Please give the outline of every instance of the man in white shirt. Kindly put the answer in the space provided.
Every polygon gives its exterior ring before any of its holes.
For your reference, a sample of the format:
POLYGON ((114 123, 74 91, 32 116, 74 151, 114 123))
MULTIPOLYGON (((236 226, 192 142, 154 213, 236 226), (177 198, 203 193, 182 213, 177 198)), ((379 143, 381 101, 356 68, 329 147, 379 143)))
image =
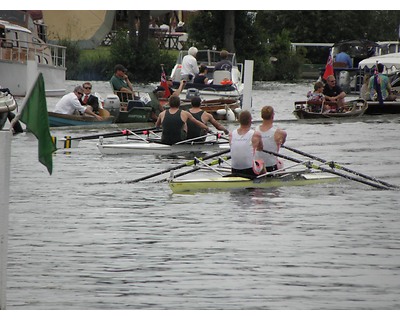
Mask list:
POLYGON ((181 75, 181 79, 186 80, 192 82, 195 76, 199 73, 199 69, 197 63, 196 57, 198 50, 196 47, 190 47, 188 51, 188 55, 184 56, 182 62, 181 75))
POLYGON ((82 114, 86 113, 86 114, 94 116, 99 120, 103 120, 101 116, 95 114, 91 106, 82 106, 79 99, 83 96, 83 90, 82 86, 76 86, 74 91, 63 96, 60 101, 58 101, 55 107, 54 112, 56 113, 73 115, 76 111, 82 114))

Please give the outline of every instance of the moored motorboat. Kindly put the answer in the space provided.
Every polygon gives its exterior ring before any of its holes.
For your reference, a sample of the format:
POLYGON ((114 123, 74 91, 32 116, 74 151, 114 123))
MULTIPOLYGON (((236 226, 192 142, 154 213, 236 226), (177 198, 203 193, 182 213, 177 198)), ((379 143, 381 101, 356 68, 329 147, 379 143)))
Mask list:
POLYGON ((319 183, 333 182, 337 180, 338 176, 317 171, 301 170, 302 171, 285 172, 278 174, 257 179, 251 179, 240 177, 235 177, 225 176, 213 178, 185 179, 187 180, 172 179, 168 183, 173 193, 194 193, 199 192, 222 191, 232 190, 255 189, 274 188, 288 186, 300 186, 319 183))
POLYGON ((14 96, 25 96, 35 74, 42 72, 46 87, 46 96, 56 96, 63 95, 65 91, 66 57, 66 47, 50 44, 46 42, 45 25, 39 22, 40 20, 34 21, 28 12, 15 10, 4 10, 0 12, 0 33, 1 37, 0 56, 0 79, 2 79, 2 84, 8 87, 14 96))
POLYGON ((382 105, 377 101, 367 101, 368 108, 365 112, 366 115, 372 115, 391 114, 400 114, 400 101, 384 101, 382 105))
MULTIPOLYGON (((365 100, 361 99, 358 99, 345 102, 345 106, 342 110, 335 112, 324 112, 324 103, 317 103, 309 101, 297 101, 294 103, 295 107, 293 114, 299 119, 312 119, 335 118, 350 118, 359 117, 363 115, 366 111, 368 109, 368 105, 365 100)), ((332 106, 336 106, 336 103, 332 102, 326 102, 327 104, 332 106)))
MULTIPOLYGON (((207 66, 207 78, 212 79, 213 80, 211 84, 206 84, 186 83, 185 87, 180 96, 182 100, 186 98, 190 95, 190 90, 197 89, 202 99, 207 100, 223 98, 230 98, 238 100, 242 100, 243 94, 244 84, 242 80, 243 64, 237 63, 235 53, 229 53, 227 58, 232 64, 232 68, 230 71, 224 70, 214 70, 216 64, 221 60, 220 55, 220 51, 212 50, 198 50, 196 57, 198 64, 203 64, 207 66)), ((179 87, 181 76, 182 61, 184 56, 188 54, 188 51, 183 50, 179 52, 176 64, 171 73, 171 77, 175 88, 179 87)))
POLYGON ((51 127, 74 126, 98 125, 110 124, 114 122, 114 117, 111 116, 103 118, 103 120, 97 120, 94 116, 86 115, 69 115, 52 112, 48 112, 49 126, 51 127))
POLYGON ((17 108, 17 104, 15 100, 11 94, 4 92, 0 91, 0 128, 1 130, 4 126, 9 116, 9 113, 13 111, 17 108))

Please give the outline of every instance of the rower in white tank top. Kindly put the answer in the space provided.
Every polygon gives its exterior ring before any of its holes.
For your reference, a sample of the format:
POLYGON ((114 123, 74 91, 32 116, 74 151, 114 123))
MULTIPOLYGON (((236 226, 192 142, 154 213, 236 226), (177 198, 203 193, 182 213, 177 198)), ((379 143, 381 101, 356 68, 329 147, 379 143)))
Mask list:
POLYGON ((252 139, 254 132, 252 128, 243 135, 238 134, 238 129, 234 129, 231 134, 231 160, 232 168, 241 170, 244 169, 252 168, 253 160, 253 152, 252 139))
MULTIPOLYGON (((256 129, 256 131, 260 132, 263 146, 263 150, 266 150, 278 153, 279 148, 275 140, 275 136, 276 128, 273 127, 266 131, 261 131, 261 129, 259 125, 256 129)), ((263 160, 266 167, 268 167, 273 166, 277 164, 277 157, 271 154, 258 150, 260 151, 256 151, 255 156, 256 159, 261 159, 263 160)))

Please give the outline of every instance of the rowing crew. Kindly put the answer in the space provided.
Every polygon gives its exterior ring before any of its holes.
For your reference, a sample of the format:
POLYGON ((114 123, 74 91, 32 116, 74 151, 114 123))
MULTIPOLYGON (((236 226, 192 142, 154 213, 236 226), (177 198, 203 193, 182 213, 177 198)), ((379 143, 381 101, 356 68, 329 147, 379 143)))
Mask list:
POLYGON ((169 104, 170 108, 161 112, 156 122, 156 127, 162 126, 162 133, 161 142, 165 144, 172 145, 185 140, 199 138, 195 141, 200 141, 205 140, 204 132, 211 132, 206 123, 209 122, 214 125, 216 129, 221 130, 228 134, 229 132, 226 128, 214 119, 212 115, 200 109, 201 99, 198 97, 193 97, 191 102, 193 107, 188 111, 180 109, 180 100, 179 96, 171 96, 169 99, 169 104))
POLYGON ((247 110, 240 112, 239 119, 240 127, 230 132, 230 138, 232 173, 233 176, 240 176, 248 178, 253 178, 266 172, 271 172, 279 169, 280 164, 279 160, 276 156, 262 151, 266 150, 278 153, 280 146, 285 143, 287 134, 284 130, 274 127, 273 123, 274 119, 274 109, 270 106, 266 106, 261 109, 262 124, 255 129, 251 129, 252 121, 251 113, 247 110), (265 168, 260 169, 260 165, 265 168))

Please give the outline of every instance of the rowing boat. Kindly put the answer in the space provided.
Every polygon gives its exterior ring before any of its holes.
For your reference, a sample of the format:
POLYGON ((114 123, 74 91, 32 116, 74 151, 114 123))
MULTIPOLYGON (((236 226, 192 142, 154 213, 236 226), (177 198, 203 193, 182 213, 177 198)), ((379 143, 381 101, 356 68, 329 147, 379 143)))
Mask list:
POLYGON ((319 171, 301 170, 302 171, 285 172, 271 176, 264 177, 259 179, 251 179, 240 177, 232 177, 228 176, 212 178, 205 178, 181 180, 173 179, 169 181, 169 185, 173 193, 189 193, 213 191, 221 191, 243 189, 253 189, 274 188, 286 186, 300 186, 319 183, 324 183, 336 181, 339 177, 332 174, 324 173, 319 171))
POLYGON ((118 144, 110 143, 104 144, 102 139, 100 138, 97 147, 102 155, 130 154, 135 155, 142 155, 147 154, 162 155, 186 153, 194 153, 217 152, 225 148, 229 148, 229 144, 226 142, 211 141, 202 143, 197 143, 191 142, 172 145, 168 145, 157 142, 148 142, 146 141, 133 143, 133 142, 120 143, 118 144))
MULTIPOLYGON (((359 117, 363 115, 368 110, 368 105, 365 100, 361 99, 354 100, 345 102, 345 107, 343 111, 337 112, 322 112, 324 104, 320 102, 304 101, 295 101, 295 109, 292 113, 299 119, 311 119, 334 118, 350 118, 359 117)), ((325 103, 332 106, 336 106, 336 103, 327 101, 325 103)))

